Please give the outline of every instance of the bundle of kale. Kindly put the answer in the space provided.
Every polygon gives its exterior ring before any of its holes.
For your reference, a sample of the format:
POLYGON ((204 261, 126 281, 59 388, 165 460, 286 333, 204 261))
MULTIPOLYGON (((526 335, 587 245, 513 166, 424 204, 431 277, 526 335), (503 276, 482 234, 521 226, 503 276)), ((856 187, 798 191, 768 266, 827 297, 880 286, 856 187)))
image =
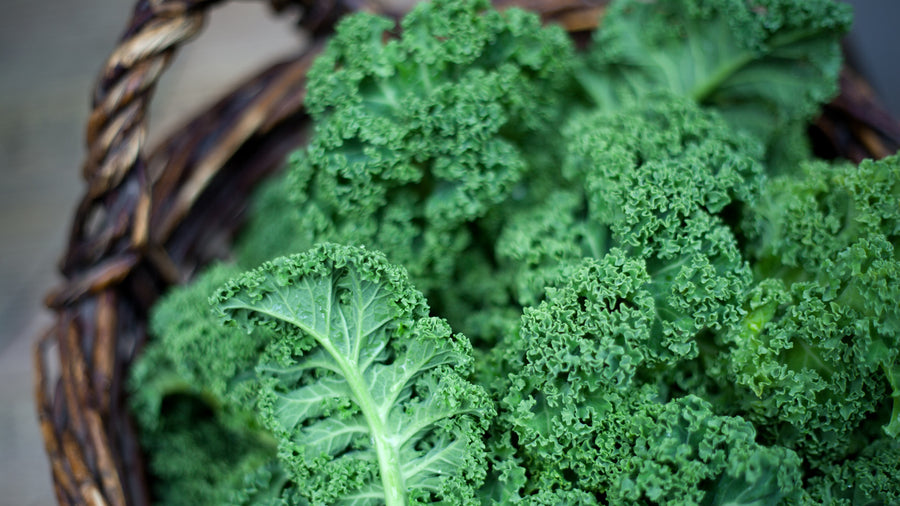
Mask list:
POLYGON ((900 156, 854 165, 812 159, 806 125, 836 91, 840 40, 852 20, 847 6, 825 0, 619 0, 611 4, 589 48, 577 52, 566 32, 516 8, 497 13, 483 0, 443 0, 417 6, 399 25, 366 13, 347 17, 310 71, 306 105, 316 127, 308 146, 290 157, 287 172, 262 188, 231 262, 216 265, 157 304, 152 320, 153 340, 132 370, 131 397, 153 480, 154 499, 166 504, 795 504, 897 504, 900 491, 900 156))

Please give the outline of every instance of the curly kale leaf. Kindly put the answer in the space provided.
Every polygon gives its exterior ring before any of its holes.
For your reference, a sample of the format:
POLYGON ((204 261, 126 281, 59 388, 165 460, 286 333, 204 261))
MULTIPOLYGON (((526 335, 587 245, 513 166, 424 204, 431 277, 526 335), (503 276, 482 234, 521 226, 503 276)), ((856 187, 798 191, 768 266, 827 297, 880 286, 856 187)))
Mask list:
POLYGON ((900 500, 900 491, 897 486, 900 481, 900 441, 894 438, 882 438, 874 441, 859 454, 849 459, 828 464, 821 469, 822 474, 812 479, 804 498, 811 504, 832 504, 841 506, 858 505, 878 505, 897 504, 900 500))
POLYGON ((557 95, 565 84, 573 58, 572 43, 559 27, 542 28, 538 16, 515 9, 501 13, 490 8, 486 0, 442 1, 421 4, 402 20, 399 38, 384 38, 394 27, 392 21, 369 15, 355 15, 341 22, 327 48, 310 69, 307 103, 318 127, 307 149, 323 196, 340 214, 365 215, 384 207, 397 192, 411 191, 425 197, 421 218, 435 226, 451 227, 483 215, 489 207, 505 199, 528 166, 517 143, 531 132, 544 128, 559 112, 557 95))
POLYGON ((742 226, 752 240, 747 250, 757 265, 757 270, 761 276, 777 276, 789 279, 810 279, 821 275, 827 277, 836 259, 851 245, 862 240, 879 241, 895 249, 900 243, 900 208, 896 205, 900 197, 900 156, 895 155, 879 161, 865 160, 858 167, 844 163, 832 164, 822 161, 801 164, 795 174, 773 178, 767 182, 758 203, 747 216, 742 226))
POLYGON ((263 423, 279 439, 279 454, 287 473, 297 487, 293 492, 314 503, 397 504, 443 500, 460 504, 472 502, 485 473, 482 436, 494 408, 483 390, 465 380, 472 368, 471 344, 461 335, 453 335, 444 321, 427 316, 428 307, 423 296, 409 284, 405 271, 388 263, 382 254, 359 248, 324 244, 304 254, 280 258, 230 281, 213 296, 220 314, 230 322, 249 329, 261 326, 276 334, 256 370, 263 377, 260 410, 263 423))
POLYGON ((660 307, 657 330, 675 341, 689 340, 700 328, 715 328, 736 316, 729 310, 751 279, 740 253, 733 233, 723 220, 727 206, 753 201, 759 191, 761 167, 751 155, 760 153, 759 146, 751 140, 732 135, 721 120, 685 100, 669 97, 658 98, 616 113, 597 112, 573 119, 566 131, 568 139, 563 168, 571 188, 551 193, 546 200, 509 218, 496 242, 496 257, 506 273, 517 301, 526 307, 540 302, 546 289, 567 278, 567 271, 586 257, 598 259, 615 247, 625 251, 627 256, 643 260, 654 282, 651 293, 660 307))
POLYGON ((719 216, 731 202, 749 203, 755 201, 760 191, 762 167, 759 161, 763 154, 762 148, 757 142, 730 129, 717 113, 700 109, 695 103, 666 93, 658 93, 644 97, 643 101, 614 112, 598 111, 575 116, 566 126, 563 171, 568 181, 585 190, 589 203, 591 217, 609 225, 618 243, 624 246, 648 244, 661 233, 669 236, 678 229, 679 221, 699 211, 719 216))
POLYGON ((516 474, 509 470, 495 479, 518 487, 523 496, 556 489, 585 491, 614 503, 644 501, 656 504, 776 504, 799 493, 800 459, 790 450, 757 444, 755 427, 741 418, 718 415, 710 403, 693 395, 670 399, 655 375, 662 369, 678 366, 683 358, 665 352, 653 335, 657 312, 648 276, 642 263, 614 250, 600 261, 586 259, 562 287, 549 291, 547 300, 524 313, 518 344, 520 355, 510 351, 512 375, 499 423, 516 434, 515 443, 509 443, 527 479, 516 481, 516 474))
POLYGON ((235 491, 240 490, 248 478, 257 474, 260 468, 277 467, 274 444, 271 438, 263 432, 250 430, 226 419, 227 415, 202 399, 191 395, 168 394, 154 427, 142 427, 141 446, 147 457, 147 466, 152 482, 151 496, 155 504, 179 505, 216 504, 244 504, 235 491))
POLYGON ((734 412, 757 422, 765 438, 798 450, 810 462, 826 462, 852 455, 865 445, 871 427, 881 425, 886 433, 895 438, 900 432, 900 304, 900 261, 897 254, 900 210, 900 157, 891 157, 878 162, 868 161, 857 167, 820 162, 805 164, 795 175, 784 175, 767 182, 761 197, 745 216, 745 229, 750 240, 746 248, 760 283, 747 297, 747 316, 734 330, 722 336, 726 369, 719 382, 746 390, 732 406, 743 406, 734 412))
POLYGON ((152 498, 160 504, 242 504, 232 494, 259 467, 277 466, 275 442, 257 421, 254 412, 259 384, 253 368, 270 337, 264 328, 250 333, 237 329, 225 329, 211 310, 208 300, 211 291, 241 271, 232 266, 215 265, 202 274, 190 285, 174 290, 155 305, 151 314, 150 330, 157 339, 148 345, 130 371, 129 398, 140 432, 141 445, 146 455, 152 498))
POLYGON ((725 365, 727 373, 722 379, 727 389, 735 389, 736 394, 727 405, 727 411, 755 423, 760 430, 760 440, 794 449, 808 462, 817 466, 842 459, 860 450, 879 423, 886 423, 884 412, 889 411, 890 383, 883 375, 885 364, 896 361, 896 352, 885 349, 883 339, 865 322, 868 318, 828 298, 820 286, 806 282, 795 283, 788 290, 780 280, 764 280, 748 297, 748 315, 734 331, 723 333, 721 363, 725 365))
POLYGON ((346 17, 310 71, 306 104, 317 125, 307 147, 289 160, 290 176, 266 190, 242 241, 241 262, 249 268, 277 256, 306 250, 321 242, 361 245, 384 252, 391 262, 407 267, 417 287, 430 297, 454 281, 460 256, 467 255, 479 238, 474 223, 549 172, 543 153, 555 153, 546 143, 563 117, 561 104, 575 58, 572 42, 560 27, 542 26, 539 16, 516 9, 494 11, 485 0, 442 0, 418 5, 396 28, 391 20, 363 13, 346 17))
MULTIPOLYGON (((150 332, 159 339, 152 345, 162 349, 172 362, 178 377, 191 388, 204 393, 230 409, 247 411, 255 402, 255 392, 257 388, 254 371, 258 358, 271 338, 270 333, 265 329, 257 329, 250 333, 235 329, 224 329, 219 319, 211 310, 209 303, 209 295, 223 283, 240 273, 240 268, 226 264, 215 264, 199 275, 191 284, 171 292, 154 306, 150 321, 150 332)), ((143 397, 147 392, 139 392, 138 396, 143 397)), ((140 413, 147 413, 148 409, 142 409, 140 413)))
POLYGON ((841 63, 840 40, 849 28, 852 17, 849 6, 828 0, 685 0, 661 1, 624 0, 612 3, 595 38, 590 58, 581 76, 585 89, 602 108, 617 108, 620 103, 639 100, 651 90, 668 90, 719 110, 733 127, 753 133, 767 144, 782 136, 785 129, 809 120, 837 91, 837 78, 841 63))

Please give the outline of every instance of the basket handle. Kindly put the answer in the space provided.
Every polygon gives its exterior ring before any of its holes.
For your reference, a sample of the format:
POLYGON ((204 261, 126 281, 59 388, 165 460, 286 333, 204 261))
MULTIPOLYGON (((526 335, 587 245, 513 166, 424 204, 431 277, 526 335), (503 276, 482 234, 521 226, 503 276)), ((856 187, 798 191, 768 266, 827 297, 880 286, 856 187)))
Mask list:
POLYGON ((92 109, 86 128, 87 154, 80 171, 87 184, 87 190, 77 210, 62 271, 68 278, 96 266, 102 259, 123 253, 120 239, 130 230, 132 250, 140 248, 146 237, 146 214, 149 210, 150 190, 145 172, 142 154, 146 138, 146 118, 151 98, 157 82, 179 46, 194 37, 202 28, 205 11, 216 2, 204 0, 139 0, 118 47, 108 58, 101 71, 93 92, 92 109), (129 201, 111 205, 109 199, 121 199, 124 194, 130 195, 129 201), (123 186, 125 191, 112 193, 123 186), (119 226, 108 226, 116 221, 119 226))

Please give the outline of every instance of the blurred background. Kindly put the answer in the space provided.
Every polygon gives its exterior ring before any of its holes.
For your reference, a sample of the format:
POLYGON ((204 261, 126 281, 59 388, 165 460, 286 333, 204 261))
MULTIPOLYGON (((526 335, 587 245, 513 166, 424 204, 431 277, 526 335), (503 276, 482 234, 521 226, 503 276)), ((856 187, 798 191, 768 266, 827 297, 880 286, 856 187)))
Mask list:
MULTIPOLYGON (((71 216, 83 189, 78 171, 83 157, 83 132, 89 111, 91 87, 102 63, 114 46, 129 16, 132 2, 120 0, 86 0, 46 3, 23 0, 4 0, 4 15, 0 21, 0 505, 41 505, 54 503, 47 464, 37 426, 33 398, 32 350, 35 336, 52 320, 42 309, 41 298, 57 281, 56 263, 63 250, 71 216)), ((195 114, 246 76, 283 54, 293 52, 305 42, 292 26, 292 17, 276 18, 262 1, 225 4, 213 12, 201 37, 181 51, 162 81, 151 109, 150 142, 195 114)), ((900 117, 900 74, 896 48, 900 46, 900 3, 893 0, 853 0, 857 22, 849 40, 855 60, 895 117, 900 117)))

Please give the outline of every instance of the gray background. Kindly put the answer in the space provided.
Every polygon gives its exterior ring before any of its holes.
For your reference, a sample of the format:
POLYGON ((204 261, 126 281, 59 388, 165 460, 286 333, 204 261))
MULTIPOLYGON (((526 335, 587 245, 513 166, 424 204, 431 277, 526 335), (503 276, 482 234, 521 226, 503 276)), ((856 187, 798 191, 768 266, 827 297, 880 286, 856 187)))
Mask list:
MULTIPOLYGON (((41 308, 42 295, 56 282, 55 263, 61 253, 70 216, 83 188, 77 174, 83 154, 83 129, 88 113, 90 89, 102 61, 113 48, 130 12, 130 0, 85 0, 50 3, 31 0, 4 0, 4 15, 0 20, 0 259, 0 505, 33 505, 53 503, 48 470, 35 422, 31 364, 32 339, 50 320, 41 308)), ((156 138, 225 91, 243 76, 280 54, 292 51, 304 42, 291 28, 289 19, 274 19, 264 6, 249 2, 230 4, 215 11, 201 37, 182 51, 160 86, 151 116, 151 138, 156 138)), ((875 87, 896 117, 900 117, 900 99, 897 57, 900 3, 892 0, 855 0, 858 21, 850 39, 875 87)))

